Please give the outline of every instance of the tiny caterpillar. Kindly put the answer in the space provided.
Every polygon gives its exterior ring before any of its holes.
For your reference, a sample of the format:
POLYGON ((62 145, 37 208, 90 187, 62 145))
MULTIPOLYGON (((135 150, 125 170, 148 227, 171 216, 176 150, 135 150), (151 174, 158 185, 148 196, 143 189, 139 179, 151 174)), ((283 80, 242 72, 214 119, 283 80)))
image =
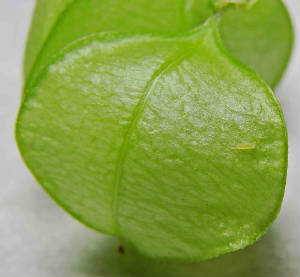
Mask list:
POLYGON ((256 148, 256 144, 252 143, 243 143, 236 145, 236 146, 235 148, 239 150, 243 150, 254 149, 256 148))

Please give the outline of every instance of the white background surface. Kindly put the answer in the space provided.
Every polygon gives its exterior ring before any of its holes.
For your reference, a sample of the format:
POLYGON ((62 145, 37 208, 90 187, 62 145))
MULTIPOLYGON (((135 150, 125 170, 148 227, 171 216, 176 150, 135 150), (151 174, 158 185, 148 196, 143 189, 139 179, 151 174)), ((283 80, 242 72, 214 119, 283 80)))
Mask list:
POLYGON ((286 194, 281 212, 278 218, 266 235, 255 244, 242 251, 220 257, 216 259, 198 264, 168 264, 151 261, 132 253, 121 256, 117 253, 117 241, 109 237, 103 236, 85 227, 61 210, 46 194, 35 181, 23 164, 16 147, 14 140, 14 122, 19 105, 22 84, 21 65, 24 46, 34 2, 33 0, 0 0, 0 275, 28 276, 46 274, 77 274, 84 276, 91 274, 103 275, 108 274, 117 274, 129 276, 153 276, 158 273, 162 276, 198 276, 202 274, 240 276, 270 276, 274 277, 295 276, 300 272, 299 241, 299 120, 300 65, 299 26, 300 0, 289 0, 285 1, 292 15, 295 28, 295 48, 289 68, 276 93, 282 105, 288 127, 289 137, 289 165, 286 194))

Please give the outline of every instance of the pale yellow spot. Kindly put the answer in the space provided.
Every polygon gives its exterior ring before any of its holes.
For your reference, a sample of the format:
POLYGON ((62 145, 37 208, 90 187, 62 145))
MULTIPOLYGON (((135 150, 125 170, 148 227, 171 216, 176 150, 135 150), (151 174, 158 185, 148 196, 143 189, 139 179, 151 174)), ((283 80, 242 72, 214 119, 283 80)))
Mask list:
POLYGON ((256 148, 256 144, 252 143, 243 143, 236 145, 236 149, 241 150, 255 149, 256 148))

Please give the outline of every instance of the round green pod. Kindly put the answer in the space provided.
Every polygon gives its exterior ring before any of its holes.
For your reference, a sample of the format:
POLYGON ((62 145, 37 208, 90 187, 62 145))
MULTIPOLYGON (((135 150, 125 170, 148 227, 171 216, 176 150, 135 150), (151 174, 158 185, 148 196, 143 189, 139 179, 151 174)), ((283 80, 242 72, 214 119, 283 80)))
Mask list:
POLYGON ((284 192, 287 164, 287 144, 286 129, 280 106, 266 83, 252 71, 230 56, 222 45, 216 23, 214 18, 199 29, 186 35, 167 37, 134 36, 128 37, 111 33, 97 34, 85 38, 69 46, 52 62, 26 91, 26 96, 17 119, 16 134, 19 147, 26 163, 38 181, 61 206, 84 223, 102 232, 118 236, 131 243, 141 252, 154 258, 198 261, 243 248, 252 243, 263 234, 275 218, 280 208, 284 192))

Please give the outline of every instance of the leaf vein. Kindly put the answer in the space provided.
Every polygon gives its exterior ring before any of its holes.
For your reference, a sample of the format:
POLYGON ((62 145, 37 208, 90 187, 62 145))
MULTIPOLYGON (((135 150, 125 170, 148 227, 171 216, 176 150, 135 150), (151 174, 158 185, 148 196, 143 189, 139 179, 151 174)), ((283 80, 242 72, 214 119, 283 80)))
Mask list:
POLYGON ((115 229, 118 229, 118 219, 119 193, 122 176, 122 172, 124 163, 127 155, 129 143, 135 129, 138 123, 142 116, 146 106, 149 98, 154 90, 160 78, 164 74, 173 67, 179 64, 186 58, 193 55, 195 49, 194 47, 189 51, 181 51, 162 64, 152 75, 150 79, 148 80, 144 89, 144 92, 140 100, 137 104, 134 110, 133 114, 133 118, 126 132, 118 154, 117 165, 115 169, 113 180, 113 196, 112 215, 114 223, 115 229))

